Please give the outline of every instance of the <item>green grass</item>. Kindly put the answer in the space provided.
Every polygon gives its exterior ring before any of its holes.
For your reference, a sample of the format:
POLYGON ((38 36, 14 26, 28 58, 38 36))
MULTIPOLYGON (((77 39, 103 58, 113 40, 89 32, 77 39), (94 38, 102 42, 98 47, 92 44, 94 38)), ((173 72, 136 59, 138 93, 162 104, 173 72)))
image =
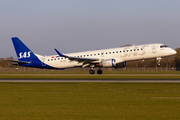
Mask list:
POLYGON ((17 75, 19 76, 15 75, 2 75, 1 74, 0 79, 180 79, 180 76, 155 76, 151 75, 153 76, 101 76, 103 75, 93 76, 94 75, 90 76, 88 75, 86 76, 80 76, 82 75, 76 76, 67 76, 69 75, 65 76, 67 75, 59 76, 51 76, 35 75, 17 75))
POLYGON ((180 79, 180 76, 177 76, 177 74, 180 74, 180 71, 104 71, 103 74, 103 75, 97 75, 98 74, 92 75, 88 74, 88 71, 38 71, 34 72, 30 71, 23 72, 17 71, 13 71, 15 72, 0 72, 0 79, 180 79), (125 75, 121 76, 115 76, 112 74, 126 74, 128 75, 126 77, 125 75), (143 74, 150 74, 148 75, 150 76, 143 76, 143 74), (170 76, 166 76, 163 74, 171 74, 170 76), (136 75, 133 76, 133 74, 142 74, 138 76, 136 75), (153 74, 158 74, 161 76, 151 75, 153 74), (105 74, 110 74, 107 76, 102 76, 105 75, 107 75, 105 74), (131 76, 128 76, 129 74, 131 74, 131 76), (70 74, 72 75, 67 75, 70 74), (84 75, 85 74, 87 75, 84 75))
POLYGON ((180 84, 176 83, 175 84, 171 83, 0 83, 0 119, 3 120, 11 119, 15 120, 24 119, 63 120, 91 120, 89 119, 98 120, 163 120, 176 120, 180 119, 180 84))
MULTIPOLYGON (((0 71, 0 74, 89 74, 89 73, 88 69, 87 71, 65 71, 59 70, 55 70, 53 71, 0 71)), ((103 74, 180 74, 180 71, 103 71, 103 74)))

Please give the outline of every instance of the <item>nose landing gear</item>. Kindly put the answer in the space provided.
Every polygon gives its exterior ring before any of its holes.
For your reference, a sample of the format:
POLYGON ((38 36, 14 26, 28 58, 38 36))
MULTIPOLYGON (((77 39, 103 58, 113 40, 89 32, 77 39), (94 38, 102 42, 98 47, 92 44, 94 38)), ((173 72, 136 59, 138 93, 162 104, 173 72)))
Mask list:
POLYGON ((160 63, 162 59, 163 58, 159 57, 155 59, 157 59, 157 66, 158 66, 162 65, 160 63))

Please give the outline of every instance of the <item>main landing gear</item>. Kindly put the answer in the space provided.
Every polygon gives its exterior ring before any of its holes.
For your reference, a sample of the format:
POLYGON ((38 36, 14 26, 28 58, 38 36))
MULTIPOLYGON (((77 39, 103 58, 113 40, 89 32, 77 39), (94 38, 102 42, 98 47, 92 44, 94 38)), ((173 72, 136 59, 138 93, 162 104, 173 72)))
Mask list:
POLYGON ((103 72, 100 68, 97 72, 97 74, 102 74, 103 72))
POLYGON ((92 69, 90 69, 89 72, 90 74, 94 74, 96 72, 92 69))
MULTIPOLYGON (((90 74, 94 74, 95 73, 95 69, 94 71, 92 67, 89 71, 90 74)), ((99 71, 98 69, 97 74, 99 74, 99 75, 103 73, 103 72, 99 67, 99 71)))

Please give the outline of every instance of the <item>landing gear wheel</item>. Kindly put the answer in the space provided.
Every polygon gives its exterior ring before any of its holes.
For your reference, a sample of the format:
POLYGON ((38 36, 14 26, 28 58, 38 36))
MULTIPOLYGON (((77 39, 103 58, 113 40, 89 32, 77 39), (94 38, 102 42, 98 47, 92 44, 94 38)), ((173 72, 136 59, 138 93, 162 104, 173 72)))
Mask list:
POLYGON ((160 67, 162 65, 159 63, 158 62, 157 67, 160 67))
POLYGON ((102 70, 98 70, 97 73, 98 74, 102 74, 102 70))
POLYGON ((160 67, 161 66, 161 62, 162 58, 160 57, 156 58, 157 60, 157 67, 160 67))
POLYGON ((94 74, 96 72, 93 70, 89 70, 90 75, 91 74, 94 74))

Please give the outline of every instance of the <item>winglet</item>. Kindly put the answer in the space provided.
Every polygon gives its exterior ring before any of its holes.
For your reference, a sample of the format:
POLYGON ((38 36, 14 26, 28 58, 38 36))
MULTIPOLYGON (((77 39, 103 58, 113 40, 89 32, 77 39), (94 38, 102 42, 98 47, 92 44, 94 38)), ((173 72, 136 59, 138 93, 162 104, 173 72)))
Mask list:
POLYGON ((62 54, 56 49, 55 50, 60 57, 68 57, 62 54))

